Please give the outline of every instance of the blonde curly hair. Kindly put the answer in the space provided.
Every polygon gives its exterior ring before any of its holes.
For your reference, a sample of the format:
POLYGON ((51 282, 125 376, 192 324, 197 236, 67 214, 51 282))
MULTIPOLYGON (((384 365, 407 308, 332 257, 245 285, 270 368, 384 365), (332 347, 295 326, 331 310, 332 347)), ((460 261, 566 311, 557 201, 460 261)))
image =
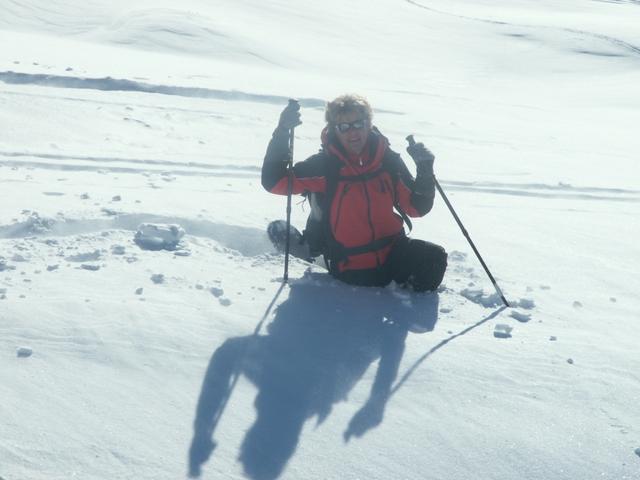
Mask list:
POLYGON ((373 114, 371 106, 365 97, 355 94, 344 94, 327 103, 325 111, 325 121, 331 126, 336 125, 338 117, 341 115, 352 112, 356 112, 362 115, 365 120, 370 124, 373 116, 373 114))

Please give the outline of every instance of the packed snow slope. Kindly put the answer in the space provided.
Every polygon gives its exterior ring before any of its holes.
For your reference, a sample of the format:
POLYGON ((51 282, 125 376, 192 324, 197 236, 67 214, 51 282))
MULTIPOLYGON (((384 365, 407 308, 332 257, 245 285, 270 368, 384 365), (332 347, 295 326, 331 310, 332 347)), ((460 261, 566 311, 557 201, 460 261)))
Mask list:
MULTIPOLYGON (((249 479, 619 480, 640 478, 640 338, 639 219, 640 3, 636 0, 387 0, 369 1, 145 0, 0 0, 0 207, 0 476, 3 480, 224 478, 249 479), (304 123, 296 129, 295 159, 317 152, 325 101, 345 92, 364 93, 375 107, 375 123, 401 154, 411 133, 436 154, 436 175, 512 305, 505 309, 441 198, 428 216, 415 221, 411 235, 441 244, 449 251, 449 267, 442 287, 432 295, 413 295, 393 285, 385 289, 353 288, 332 280, 321 268, 292 260, 289 284, 282 285, 283 257, 272 248, 264 231, 269 221, 285 216, 285 198, 267 194, 260 185, 261 159, 280 112, 290 97, 300 98, 304 123)), ((295 200, 292 222, 302 228, 309 208, 295 200)))

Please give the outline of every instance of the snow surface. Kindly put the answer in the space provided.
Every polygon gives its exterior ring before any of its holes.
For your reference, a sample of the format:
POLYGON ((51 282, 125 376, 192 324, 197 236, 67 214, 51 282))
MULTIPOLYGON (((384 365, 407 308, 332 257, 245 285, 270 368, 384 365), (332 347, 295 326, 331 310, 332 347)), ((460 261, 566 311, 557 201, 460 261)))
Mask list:
MULTIPOLYGON (((226 478, 231 479, 640 479, 639 243, 640 2, 636 0, 389 0, 367 1, 147 0, 0 0, 0 225, 0 476, 3 480, 126 479, 226 478), (262 191, 259 175, 262 156, 280 112, 290 96, 300 98, 304 123, 296 131, 295 156, 299 160, 317 151, 325 101, 352 90, 366 95, 375 107, 375 122, 401 153, 410 133, 436 153, 436 175, 513 307, 505 309, 441 199, 427 217, 414 222, 413 236, 443 244, 450 253, 449 269, 438 294, 413 296, 393 286, 386 289, 353 288, 334 281, 320 269, 292 259, 289 285, 282 286, 282 261, 265 236, 267 222, 285 215, 285 199, 262 191), (134 237, 144 223, 175 233, 169 249, 140 248, 134 237)), ((301 228, 309 208, 294 202, 293 222, 301 228)))

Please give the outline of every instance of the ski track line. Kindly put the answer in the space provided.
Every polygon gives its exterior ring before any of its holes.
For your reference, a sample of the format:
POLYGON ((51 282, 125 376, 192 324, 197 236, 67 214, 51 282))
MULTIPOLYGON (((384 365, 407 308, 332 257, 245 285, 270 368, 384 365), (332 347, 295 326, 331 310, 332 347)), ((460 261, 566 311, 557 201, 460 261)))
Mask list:
POLYGON ((113 107, 135 107, 140 109, 157 110, 171 113, 176 112, 180 113, 201 114, 211 118, 222 120, 227 120, 229 116, 219 112, 214 112, 210 110, 203 110, 184 108, 173 106, 160 106, 162 105, 119 101, 107 101, 90 98, 87 98, 38 93, 29 93, 21 91, 14 91, 4 90, 0 92, 4 96, 25 97, 38 99, 55 100, 66 102, 88 103, 113 107))
POLYGON ((577 192, 596 193, 623 194, 637 195, 640 194, 640 190, 634 190, 617 188, 595 187, 577 187, 566 184, 549 185, 540 183, 523 184, 511 183, 485 182, 474 182, 450 181, 446 184, 453 186, 465 187, 508 188, 540 190, 565 191, 577 192))
MULTIPOLYGON (((153 84, 124 79, 116 79, 111 77, 95 78, 42 74, 23 73, 11 71, 2 71, 0 75, 0 81, 12 85, 31 85, 60 88, 146 93, 168 95, 192 98, 214 99, 226 101, 237 101, 257 103, 265 103, 277 105, 286 105, 290 98, 285 96, 249 93, 235 90, 223 90, 200 87, 188 87, 153 84)), ((326 105, 326 100, 314 98, 297 98, 300 105, 305 108, 324 109, 326 105)), ((378 113, 397 115, 405 115, 401 112, 390 110, 376 109, 378 113)))
MULTIPOLYGON (((535 25, 519 24, 468 16, 456 14, 425 6, 414 0, 404 0, 408 3, 419 8, 433 12, 441 15, 445 15, 468 20, 496 25, 521 28, 526 29, 540 29, 551 30, 581 35, 581 36, 590 37, 603 41, 621 48, 634 55, 640 56, 640 48, 632 44, 617 38, 602 34, 577 29, 539 25, 535 25)), ((599 56, 624 57, 624 55, 611 54, 586 50, 576 50, 576 53, 581 53, 599 56)), ((510 36, 520 36, 517 33, 510 36)))
POLYGON ((165 169, 154 169, 152 168, 144 169, 137 167, 133 167, 105 165, 71 164, 68 163, 62 164, 32 161, 0 160, 0 166, 15 168, 23 167, 27 168, 76 172, 94 172, 136 174, 161 174, 179 176, 229 178, 256 178, 260 176, 260 172, 242 171, 233 168, 228 171, 221 167, 212 171, 173 169, 169 170, 165 169))
POLYGON ((222 170, 237 171, 241 173, 256 175, 261 172, 261 168, 257 166, 240 166, 231 164, 223 165, 217 165, 191 161, 179 162, 168 160, 144 159, 109 157, 74 155, 65 155, 45 153, 29 152, 0 151, 0 157, 29 158, 38 158, 48 160, 71 161, 82 161, 108 163, 117 163, 164 167, 168 167, 197 168, 207 170, 218 171, 222 170))
POLYGON ((191 236, 206 238, 213 240, 225 247, 240 252, 243 256, 252 257, 275 251, 265 230, 202 220, 195 220, 186 218, 139 213, 141 214, 122 214, 108 218, 75 220, 71 219, 53 220, 41 231, 32 219, 0 227, 0 239, 9 240, 13 239, 63 237, 92 234, 97 234, 104 231, 117 230, 135 232, 142 223, 178 224, 191 236))
MULTIPOLYGON (((10 71, 0 72, 0 80, 6 84, 23 85, 35 85, 62 88, 98 90, 103 91, 118 91, 161 94, 193 98, 207 98, 231 101, 238 101, 275 104, 280 105, 287 104, 289 98, 282 96, 250 93, 232 90, 223 90, 195 87, 172 86, 153 84, 123 79, 116 79, 111 77, 95 78, 89 78, 55 75, 22 73, 10 71)), ((303 106, 309 108, 325 108, 326 101, 314 98, 299 98, 299 103, 303 106)))
MULTIPOLYGON (((622 196, 600 195, 582 192, 578 189, 574 190, 569 188, 564 191, 559 191, 555 192, 528 190, 526 188, 490 188, 480 185, 457 185, 454 183, 441 182, 450 191, 455 191, 485 193, 499 195, 542 198, 547 199, 565 199, 606 201, 625 202, 635 203, 640 201, 640 196, 622 196)), ((547 190, 552 187, 544 187, 547 190)), ((608 189, 601 189, 606 191, 608 189)))
MULTIPOLYGON (((0 165, 12 168, 38 168, 42 169, 75 172, 100 172, 134 174, 157 174, 192 177, 239 178, 256 178, 260 176, 261 167, 228 165, 212 165, 195 162, 184 163, 158 160, 132 159, 111 157, 67 156, 52 154, 42 154, 15 152, 0 152, 0 156, 27 158, 37 158, 57 160, 63 163, 56 163, 22 160, 0 160, 0 165), (147 168, 105 165, 110 163, 130 163, 160 168, 147 168), (70 161, 82 161, 95 162, 95 165, 66 163, 70 161), (161 167, 184 167, 181 169, 167 169, 161 167)), ((522 184, 490 182, 481 183, 439 180, 448 191, 471 192, 499 195, 542 198, 547 199, 568 199, 598 201, 628 202, 633 203, 640 202, 640 191, 616 188, 582 187, 574 187, 570 185, 522 184)))

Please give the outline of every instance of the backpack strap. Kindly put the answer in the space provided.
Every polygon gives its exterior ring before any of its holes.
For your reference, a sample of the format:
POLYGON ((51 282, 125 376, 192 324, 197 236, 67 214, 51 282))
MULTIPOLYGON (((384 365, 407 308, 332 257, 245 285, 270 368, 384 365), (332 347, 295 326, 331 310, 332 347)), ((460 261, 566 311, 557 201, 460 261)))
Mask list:
POLYGON ((338 158, 330 153, 326 152, 327 157, 325 174, 326 184, 322 221, 326 246, 323 256, 326 264, 330 272, 334 272, 339 258, 338 252, 343 246, 335 238, 332 232, 330 219, 332 202, 336 194, 340 176, 341 164, 338 158))
POLYGON ((413 226, 411 221, 409 217, 400 205, 397 198, 396 191, 395 187, 399 179, 399 172, 390 167, 390 162, 388 158, 390 152, 388 149, 383 158, 381 171, 383 169, 389 173, 392 179, 393 183, 394 203, 394 207, 407 225, 409 232, 409 234, 412 230, 413 226))
POLYGON ((407 225, 410 233, 412 229, 412 223, 408 216, 400 206, 396 197, 395 186, 399 177, 399 173, 390 168, 390 162, 383 160, 381 167, 374 171, 361 174, 348 176, 340 175, 340 171, 342 167, 340 160, 334 155, 327 152, 327 158, 325 174, 326 184, 326 193, 324 197, 323 214, 322 220, 324 232, 324 237, 327 247, 323 257, 330 271, 334 270, 338 262, 343 261, 351 256, 379 250, 393 243, 399 236, 394 235, 381 238, 369 243, 355 247, 346 247, 336 240, 332 232, 330 221, 331 206, 338 189, 339 181, 360 182, 365 182, 386 172, 390 174, 393 183, 394 207, 407 225))

